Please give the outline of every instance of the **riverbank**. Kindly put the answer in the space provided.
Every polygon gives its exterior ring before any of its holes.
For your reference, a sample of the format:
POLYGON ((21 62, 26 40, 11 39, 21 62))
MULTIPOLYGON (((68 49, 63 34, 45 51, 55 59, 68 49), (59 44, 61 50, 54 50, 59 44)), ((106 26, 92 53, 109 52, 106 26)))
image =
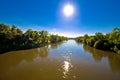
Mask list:
POLYGON ((111 52, 104 51, 89 47, 90 46, 83 45, 75 42, 75 40, 69 40, 60 43, 50 44, 42 47, 31 49, 24 50, 12 51, 0 55, 0 65, 1 63, 0 70, 0 80, 20 80, 18 79, 25 80, 68 80, 120 80, 120 59, 120 55, 116 54, 112 54, 111 52), (67 69, 66 67, 67 65, 67 69), (46 76, 47 74, 47 78, 46 76), (86 76, 87 74, 87 78, 86 76))
POLYGON ((91 35, 93 36, 86 34, 83 36, 78 37, 77 36, 76 41, 82 43, 91 47, 95 47, 94 48, 106 51, 116 52, 114 53, 120 54, 120 28, 114 28, 112 32, 105 34, 104 34, 100 32, 95 33, 95 35, 91 35))
POLYGON ((61 42, 68 39, 67 38, 67 37, 56 35, 50 34, 46 31, 45 30, 39 31, 35 31, 31 29, 28 29, 26 32, 22 33, 24 32, 20 29, 16 27, 18 26, 13 25, 11 26, 4 24, 0 24, 0 53, 2 53, 14 50, 21 50, 34 48, 42 46, 53 43, 61 42))

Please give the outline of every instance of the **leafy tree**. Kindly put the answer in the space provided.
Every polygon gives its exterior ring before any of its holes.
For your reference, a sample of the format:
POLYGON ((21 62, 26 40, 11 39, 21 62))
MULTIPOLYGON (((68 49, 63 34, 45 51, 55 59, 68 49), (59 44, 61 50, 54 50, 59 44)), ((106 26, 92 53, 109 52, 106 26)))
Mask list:
POLYGON ((120 28, 114 28, 112 32, 105 34, 107 35, 103 35, 103 33, 99 32, 95 33, 95 35, 93 36, 89 36, 85 34, 83 37, 77 37, 76 40, 78 42, 82 42, 82 43, 90 46, 98 49, 110 51, 113 51, 117 53, 120 53, 120 28))
POLYGON ((96 40, 97 39, 104 39, 104 37, 102 33, 100 32, 99 32, 95 33, 96 40))
POLYGON ((109 39, 116 41, 120 41, 120 28, 114 28, 112 32, 110 34, 109 39))
POLYGON ((10 26, 9 26, 5 24, 0 24, 0 32, 5 31, 5 32, 9 32, 10 30, 10 26))
POLYGON ((20 29, 16 27, 18 26, 12 25, 12 27, 10 28, 11 27, 5 24, 0 24, 0 52, 3 52, 11 50, 26 49, 36 47, 42 46, 50 43, 54 42, 54 43, 62 41, 68 39, 62 36, 55 35, 51 35, 46 31, 45 30, 39 31, 33 31, 32 29, 28 29, 24 34, 23 31, 20 29))

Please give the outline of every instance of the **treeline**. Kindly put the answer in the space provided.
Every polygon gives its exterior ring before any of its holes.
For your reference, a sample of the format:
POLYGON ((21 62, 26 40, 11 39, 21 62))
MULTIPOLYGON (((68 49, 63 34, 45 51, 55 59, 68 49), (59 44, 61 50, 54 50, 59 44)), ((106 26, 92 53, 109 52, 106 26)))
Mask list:
POLYGON ((67 40, 67 38, 63 36, 53 35, 49 34, 48 32, 43 30, 41 31, 35 31, 31 29, 28 29, 26 32, 22 33, 24 32, 20 29, 16 27, 18 26, 12 25, 11 27, 8 25, 4 24, 0 24, 0 53, 1 53, 12 50, 27 49, 41 46, 52 43, 60 42, 64 40, 67 40))
POLYGON ((110 51, 120 54, 120 28, 114 28, 112 31, 112 32, 105 34, 104 34, 100 32, 95 33, 95 35, 91 36, 90 36, 87 34, 86 34, 83 36, 77 37, 76 40, 78 42, 80 42, 84 44, 88 45, 97 49, 105 50, 106 51, 110 51))

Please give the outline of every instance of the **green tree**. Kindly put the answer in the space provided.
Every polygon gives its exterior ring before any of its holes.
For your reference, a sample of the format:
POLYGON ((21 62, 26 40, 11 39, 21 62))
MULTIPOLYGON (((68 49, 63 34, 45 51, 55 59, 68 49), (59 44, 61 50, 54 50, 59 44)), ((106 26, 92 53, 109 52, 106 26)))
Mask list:
POLYGON ((104 39, 104 35, 100 32, 96 32, 98 33, 95 33, 95 36, 97 40, 100 39, 104 39))
POLYGON ((114 28, 112 32, 110 34, 109 39, 116 41, 120 41, 120 28, 114 28))

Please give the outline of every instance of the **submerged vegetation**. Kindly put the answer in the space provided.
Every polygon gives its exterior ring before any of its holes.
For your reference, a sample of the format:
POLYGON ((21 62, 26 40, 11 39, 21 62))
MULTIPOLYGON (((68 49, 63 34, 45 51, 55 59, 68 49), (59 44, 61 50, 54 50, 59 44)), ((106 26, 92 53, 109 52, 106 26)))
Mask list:
POLYGON ((112 32, 105 34, 104 34, 100 32, 95 33, 95 35, 91 36, 90 36, 87 34, 86 34, 83 36, 77 37, 76 40, 78 42, 80 42, 84 44, 88 45, 97 49, 105 50, 106 51, 110 51, 120 54, 120 28, 114 28, 112 32))
POLYGON ((4 24, 0 24, 0 53, 6 52, 7 51, 16 50, 23 49, 27 49, 41 46, 52 43, 60 42, 64 40, 67 40, 67 38, 63 36, 54 35, 50 34, 46 31, 42 30, 43 31, 35 31, 31 29, 28 29, 24 34, 23 31, 20 29, 16 27, 18 26, 12 25, 12 27, 11 27, 8 25, 4 24))

